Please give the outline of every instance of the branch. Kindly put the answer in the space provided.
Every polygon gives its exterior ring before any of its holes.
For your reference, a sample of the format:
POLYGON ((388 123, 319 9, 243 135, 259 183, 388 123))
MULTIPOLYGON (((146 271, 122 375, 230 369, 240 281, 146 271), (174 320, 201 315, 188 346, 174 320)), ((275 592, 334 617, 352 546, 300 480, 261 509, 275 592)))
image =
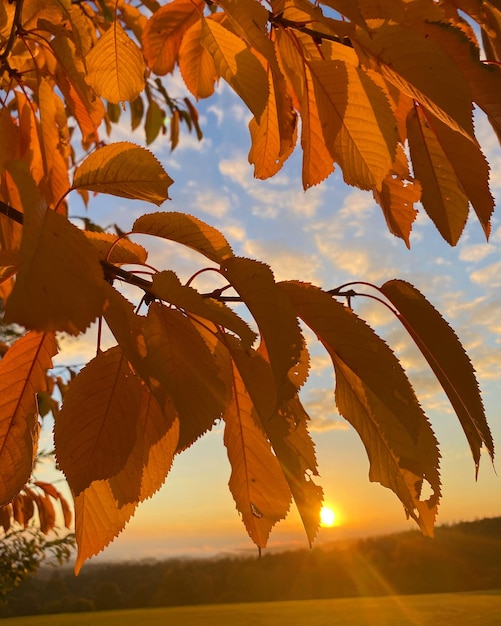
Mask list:
MULTIPOLYGON (((160 299, 152 292, 152 282, 136 275, 132 272, 126 270, 106 260, 101 260, 100 263, 104 272, 105 279, 111 282, 116 279, 122 280, 128 284, 135 286, 143 290, 147 300, 152 301, 160 299)), ((0 215, 3 215, 21 225, 25 222, 23 213, 0 200, 0 215)), ((243 302, 239 296, 223 296, 222 293, 227 287, 216 289, 209 293, 205 293, 199 294, 204 298, 210 298, 222 302, 243 302)), ((326 292, 330 295, 349 299, 354 296, 363 295, 352 290, 343 291, 345 285, 326 292)))
POLYGON ((23 4, 23 0, 15 0, 16 4, 15 12, 9 38, 6 45, 4 50, 0 56, 1 63, 8 65, 7 58, 9 55, 15 42, 16 37, 18 33, 21 28, 21 20, 23 4))
POLYGON ((305 22, 298 22, 284 18, 282 13, 275 15, 270 12, 269 15, 269 21, 272 26, 282 26, 283 28, 287 28, 299 31, 312 37, 316 41, 326 40, 335 42, 349 47, 353 47, 351 41, 348 37, 341 37, 331 34, 322 32, 308 27, 305 22))

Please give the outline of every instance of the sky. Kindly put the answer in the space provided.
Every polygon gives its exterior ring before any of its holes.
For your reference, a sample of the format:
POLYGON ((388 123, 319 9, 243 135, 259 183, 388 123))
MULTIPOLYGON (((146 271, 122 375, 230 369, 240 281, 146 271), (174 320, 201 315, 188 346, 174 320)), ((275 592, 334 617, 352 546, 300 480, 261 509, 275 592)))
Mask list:
MULTIPOLYGON (((301 153, 298 147, 279 174, 267 181, 257 181, 247 160, 250 143, 247 126, 251 114, 223 82, 212 98, 198 103, 204 140, 183 132, 179 145, 172 153, 166 138, 161 137, 149 147, 175 181, 168 191, 171 197, 160 209, 187 212, 222 230, 236 254, 262 260, 271 266, 277 280, 298 279, 329 289, 356 279, 379 284, 395 277, 407 280, 423 292, 454 328, 475 366, 495 444, 501 448, 501 422, 498 415, 501 398, 501 222, 499 214, 492 222, 492 236, 487 244, 477 219, 472 216, 458 245, 452 249, 443 241, 422 209, 411 234, 411 249, 388 232, 382 213, 370 194, 345 185, 338 170, 322 184, 303 193, 301 182, 301 153)), ((221 553, 256 552, 237 513, 227 485, 230 469, 222 439, 222 425, 217 426, 176 459, 163 488, 152 499, 140 505, 133 520, 99 559, 124 560, 178 556, 210 556, 221 553)), ((390 491, 368 480, 368 460, 358 435, 336 412, 334 400, 334 378, 329 358, 319 345, 310 342, 312 373, 300 396, 310 415, 325 501, 337 512, 338 524, 332 528, 320 528, 317 543, 415 528, 415 523, 406 519, 402 505, 390 491)), ((483 453, 478 480, 465 436, 434 376, 397 321, 383 307, 357 298, 352 304, 355 311, 367 320, 399 355, 440 443, 443 495, 437 522, 441 524, 501 515, 501 484, 487 455, 483 453)), ((126 232, 139 215, 160 210, 151 204, 102 195, 92 198, 87 211, 75 193, 69 198, 72 217, 86 215, 100 225, 117 224, 126 232)), ((173 243, 138 236, 137 241, 148 247, 150 264, 160 269, 174 269, 183 281, 206 263, 202 257, 173 243)), ((288 518, 272 531, 268 549, 305 548, 308 544, 296 510, 292 508, 288 518)), ((480 141, 491 164, 491 189, 497 201, 501 196, 501 155, 493 132, 483 118, 476 121, 480 141)), ((95 355, 96 335, 93 327, 84 337, 62 340, 62 354, 56 358, 56 364, 81 364, 95 355)), ((126 140, 144 144, 144 131, 130 132, 126 114, 109 140, 126 140)), ((181 79, 170 80, 170 95, 186 95, 181 79)), ((42 441, 50 447, 50 423, 42 441)))

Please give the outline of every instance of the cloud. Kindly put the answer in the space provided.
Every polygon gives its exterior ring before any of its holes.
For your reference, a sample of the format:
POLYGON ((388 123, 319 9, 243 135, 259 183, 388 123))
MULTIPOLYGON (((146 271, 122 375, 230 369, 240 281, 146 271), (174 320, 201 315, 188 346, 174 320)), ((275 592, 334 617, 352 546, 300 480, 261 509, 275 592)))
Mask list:
POLYGON ((221 218, 227 215, 230 209, 230 205, 229 198, 220 192, 212 189, 196 190, 192 203, 198 209, 214 217, 221 218))
POLYGON ((459 256, 460 260, 468 262, 477 262, 482 260, 488 256, 496 251, 496 246, 485 243, 481 244, 464 245, 461 247, 459 256))
POLYGON ((307 192, 303 192, 297 180, 290 180, 286 173, 281 172, 271 179, 264 181, 254 179, 247 157, 241 152, 236 152, 231 159, 222 159, 219 164, 219 170, 222 175, 241 187, 252 200, 251 209, 252 214, 258 217, 272 219, 282 215, 293 214, 298 217, 313 218, 324 201, 324 195, 327 189, 326 185, 312 188, 307 192))
POLYGON ((302 399, 305 407, 311 419, 310 424, 310 432, 324 432, 332 430, 349 430, 349 424, 339 416, 335 404, 333 389, 319 388, 307 390, 306 399, 302 399))
POLYGON ((470 278, 473 283, 492 289, 501 287, 501 261, 498 261, 470 273, 470 278))
POLYGON ((273 241, 250 240, 245 242, 244 247, 244 251, 246 255, 267 263, 272 267, 276 281, 297 279, 308 282, 318 282, 318 271, 321 266, 321 262, 317 256, 309 254, 307 251, 302 251, 291 248, 281 242, 273 241))

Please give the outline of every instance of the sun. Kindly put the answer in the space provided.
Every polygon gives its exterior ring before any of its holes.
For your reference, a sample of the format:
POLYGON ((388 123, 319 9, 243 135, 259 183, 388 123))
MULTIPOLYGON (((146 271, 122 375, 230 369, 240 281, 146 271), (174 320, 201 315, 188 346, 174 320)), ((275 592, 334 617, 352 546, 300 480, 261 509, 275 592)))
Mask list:
POLYGON ((323 506, 320 511, 320 523, 321 527, 331 527, 335 526, 337 521, 335 512, 332 508, 327 506, 323 506))

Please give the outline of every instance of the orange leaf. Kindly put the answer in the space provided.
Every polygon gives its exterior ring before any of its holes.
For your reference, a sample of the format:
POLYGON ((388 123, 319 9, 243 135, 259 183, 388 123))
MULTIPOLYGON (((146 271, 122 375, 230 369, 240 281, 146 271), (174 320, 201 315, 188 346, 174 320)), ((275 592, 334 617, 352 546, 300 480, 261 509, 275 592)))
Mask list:
POLYGON ((39 206, 26 207, 19 262, 19 269, 15 285, 6 305, 5 319, 6 323, 18 323, 35 330, 54 331, 63 331, 76 335, 85 330, 102 311, 104 300, 103 287, 105 283, 97 253, 89 243, 84 234, 64 217, 52 210, 45 210, 39 206))
POLYGON ((260 62, 240 38, 213 19, 207 18, 202 18, 202 45, 211 53, 218 74, 225 79, 246 104, 256 118, 260 117, 265 108, 268 97, 268 82, 266 74, 260 62))
POLYGON ((431 111, 446 124, 469 137, 473 137, 472 107, 470 90, 453 59, 440 45, 408 27, 396 23, 386 22, 369 34, 359 29, 357 33, 364 48, 377 62, 382 75, 404 93, 417 101, 431 111))
POLYGON ((75 498, 75 532, 78 550, 75 566, 75 574, 78 574, 85 560, 99 553, 112 541, 117 537, 132 516, 138 503, 128 503, 121 507, 118 506, 108 481, 102 480, 93 482, 75 498))
POLYGON ((85 560, 101 551, 118 536, 134 513, 139 503, 143 501, 155 493, 163 483, 170 469, 177 444, 179 429, 179 423, 171 408, 165 407, 164 412, 144 385, 140 412, 137 422, 137 435, 136 442, 123 468, 117 475, 105 480, 95 481, 75 498, 75 532, 77 540, 78 552, 75 568, 77 575, 85 560))
POLYGON ((56 421, 54 430, 56 453, 59 466, 64 473, 74 494, 77 495, 86 489, 93 481, 110 478, 118 473, 124 466, 136 440, 136 426, 141 403, 142 392, 140 380, 132 371, 120 348, 116 346, 100 354, 85 366, 71 383, 56 421))
POLYGON ((456 244, 463 230, 467 220, 469 210, 467 197, 458 182, 455 170, 444 151, 443 147, 434 132, 421 108, 416 108, 410 112, 407 121, 409 147, 415 174, 422 186, 422 202, 425 209, 444 239, 452 245, 456 244))
POLYGON ((295 394, 296 389, 290 383, 288 376, 289 371, 297 364, 300 358, 303 341, 299 325, 293 308, 281 289, 277 287, 271 269, 265 264, 249 259, 238 257, 232 257, 224 262, 222 266, 223 274, 228 281, 239 294, 253 316, 257 324, 261 335, 262 347, 268 356, 275 379, 280 399, 282 394, 295 394))
POLYGON ((153 302, 150 306, 144 326, 144 335, 147 352, 144 363, 151 375, 161 383, 172 399, 180 422, 179 449, 185 449, 206 431, 212 428, 214 421, 220 417, 226 401, 226 388, 219 376, 212 354, 190 320, 177 311, 153 302))
POLYGON ((271 450, 270 444, 265 434, 257 425, 258 417, 251 398, 238 370, 234 365, 233 396, 223 416, 225 423, 224 440, 232 470, 229 487, 250 537, 256 545, 265 548, 271 530, 278 521, 286 517, 290 505, 291 493, 277 458, 271 450))
POLYGON ((104 97, 110 102, 116 104, 122 102, 134 100, 145 87, 145 74, 146 68, 142 54, 138 46, 125 32, 119 22, 115 20, 112 25, 100 38, 95 46, 91 49, 86 58, 87 72, 87 80, 98 96, 104 97))
POLYGON ((440 493, 439 454, 436 441, 430 426, 397 359, 388 347, 361 319, 326 293, 310 285, 294 282, 281 283, 281 287, 291 300, 301 318, 313 330, 332 358, 336 376, 335 398, 339 411, 356 429, 364 444, 370 461, 369 478, 393 490, 403 504, 407 514, 415 520, 426 534, 432 535, 440 493), (420 499, 423 479, 429 483, 433 492, 424 502, 420 499))
POLYGON ((90 231, 84 231, 85 235, 91 244, 97 249, 100 259, 105 260, 117 265, 124 264, 142 264, 146 262, 148 254, 144 247, 127 239, 109 233, 105 233, 90 231))
POLYGON ((301 145, 303 150, 302 179, 304 189, 320 183, 334 171, 334 166, 332 156, 326 145, 312 78, 310 70, 305 64, 304 59, 299 50, 300 46, 295 37, 291 38, 288 33, 283 34, 280 30, 277 36, 280 58, 286 74, 292 86, 300 108, 301 116, 301 145))
POLYGON ((484 444, 492 459, 494 455, 494 444, 486 419, 483 405, 473 367, 463 347, 453 330, 438 312, 414 286, 402 280, 391 280, 382 285, 381 291, 397 309, 399 319, 416 343, 440 382, 457 414, 469 443, 477 472, 480 460, 480 449, 484 444))
POLYGON ((183 38, 179 51, 179 67, 182 77, 191 93, 197 98, 206 98, 210 96, 214 93, 215 83, 219 76, 216 70, 213 58, 209 51, 203 47, 201 42, 202 26, 202 22, 199 20, 188 29, 183 38))
POLYGON ((221 263, 225 259, 233 255, 230 245, 220 232, 197 218, 187 214, 171 211, 173 212, 160 212, 144 215, 138 218, 133 225, 132 232, 153 235, 180 243, 204 255, 217 263, 221 263))
POLYGON ((203 297, 193 288, 182 285, 174 272, 170 271, 162 271, 154 275, 152 283, 152 292, 161 299, 183 310, 188 313, 195 314, 201 317, 236 333, 241 339, 244 347, 250 348, 256 338, 256 334, 248 326, 234 311, 224 304, 212 299, 203 297))
POLYGON ((117 474, 109 478, 108 481, 119 508, 129 503, 139 503, 152 495, 161 487, 170 469, 177 446, 179 431, 179 421, 171 401, 166 402, 162 409, 147 387, 143 384, 142 389, 141 409, 138 417, 136 431, 136 441, 124 466, 117 474), (156 446, 156 454, 151 451, 156 446))
POLYGON ((311 480, 310 475, 318 473, 313 443, 307 431, 306 424, 307 416, 297 397, 282 403, 277 410, 273 376, 270 366, 264 357, 255 351, 245 351, 229 342, 228 347, 244 386, 245 392, 251 400, 261 427, 266 434, 273 448, 302 518, 309 542, 313 543, 319 524, 319 514, 323 497, 322 489, 311 480))
POLYGON ((146 149, 129 142, 117 142, 98 149, 90 154, 75 171, 72 189, 86 189, 92 191, 106 193, 121 197, 148 201, 158 205, 162 204, 168 197, 167 189, 173 182, 157 159, 146 149))
POLYGON ((417 212, 413 205, 421 199, 421 184, 411 178, 408 168, 406 156, 401 145, 399 144, 395 163, 383 181, 381 191, 373 190, 374 197, 382 209, 390 232, 404 240, 408 248, 410 248, 410 234, 417 212))
POLYGON ((325 143, 333 159, 340 164, 345 182, 363 189, 380 189, 383 180, 387 174, 395 157, 397 143, 396 122, 388 101, 384 94, 368 75, 351 63, 336 59, 330 60, 321 59, 307 62, 314 90, 325 143))
POLYGON ((0 506, 10 502, 27 481, 31 473, 38 443, 39 425, 37 417, 36 392, 46 390, 46 371, 52 367, 52 358, 57 352, 55 338, 52 333, 41 334, 33 332, 29 332, 15 342, 0 361, 0 506))
POLYGON ((200 21, 205 4, 200 0, 173 0, 160 8, 150 17, 144 29, 142 38, 144 54, 152 71, 159 75, 163 75, 173 71, 175 63, 184 34, 190 27, 200 21))
POLYGON ((320 511, 323 501, 323 490, 311 478, 311 474, 318 475, 314 445, 307 429, 307 420, 309 419, 297 396, 285 402, 279 407, 278 415, 264 424, 265 428, 289 485, 302 520, 310 546, 312 545, 318 531, 320 520, 320 511))

